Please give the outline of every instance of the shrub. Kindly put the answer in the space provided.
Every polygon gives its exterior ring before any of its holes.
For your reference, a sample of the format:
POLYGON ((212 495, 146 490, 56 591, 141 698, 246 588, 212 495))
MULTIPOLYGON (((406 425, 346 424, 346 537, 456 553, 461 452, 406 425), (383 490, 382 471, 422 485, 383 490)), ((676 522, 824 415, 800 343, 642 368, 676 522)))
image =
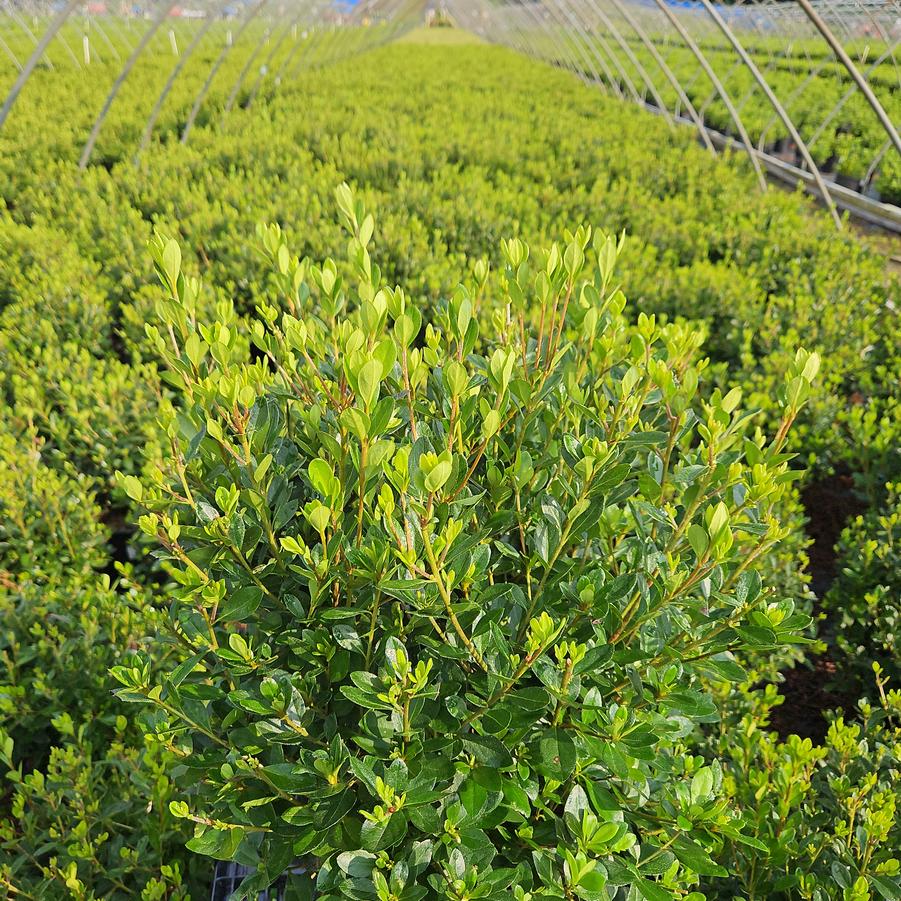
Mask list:
POLYGON ((20 760, 13 740, 0 729, 0 770, 11 787, 0 820, 0 888, 7 889, 9 898, 71 899, 140 898, 144 901, 182 901, 189 898, 182 830, 167 809, 174 792, 171 779, 166 770, 174 764, 160 748, 145 750, 135 739, 126 718, 118 716, 116 737, 102 744, 91 740, 89 725, 75 729, 65 715, 55 723, 59 732, 42 767, 32 769, 20 760))
POLYGON ((46 460, 65 463, 92 477, 101 489, 112 489, 114 471, 137 472, 145 458, 153 458, 158 438, 153 423, 164 397, 156 369, 152 364, 129 365, 110 357, 97 357, 81 343, 56 344, 49 336, 45 343, 30 343, 0 329, 0 402, 5 401, 7 416, 20 428, 36 428, 47 444, 46 460))
MULTIPOLYGON (((97 637, 100 620, 92 602, 99 592, 83 592, 96 578, 95 570, 104 560, 103 545, 107 539, 86 480, 70 468, 61 474, 45 466, 42 460, 42 444, 32 432, 18 437, 0 432, 0 606, 2 610, 0 708, 4 727, 14 729, 16 740, 43 743, 39 722, 49 729, 49 720, 61 713, 91 712, 104 669, 104 660, 94 669, 82 655, 97 637), (77 660, 76 673, 86 678, 82 682, 65 671, 77 660), (66 643, 66 632, 74 641, 74 647, 66 643), (79 697, 87 684, 89 697, 79 697), (48 705, 54 710, 48 717, 48 705)), ((29 744, 27 750, 30 756, 36 749, 29 744)))
POLYGON ((115 585, 96 569, 106 564, 106 534, 87 478, 65 464, 47 467, 41 442, 32 431, 21 435, 0 433, 0 771, 6 787, 0 798, 0 885, 10 897, 89 899, 113 897, 182 898, 184 867, 178 823, 167 810, 174 786, 165 769, 174 763, 160 747, 144 747, 143 737, 105 685, 108 668, 126 659, 162 622, 144 590, 122 583, 115 585))
POLYGON ((885 506, 857 517, 843 531, 837 547, 839 574, 824 600, 824 606, 834 617, 834 640, 846 655, 848 666, 868 669, 870 660, 880 661, 897 676, 899 672, 897 650, 901 625, 901 484, 888 483, 885 506))
POLYGON ((783 742, 767 730, 769 711, 783 700, 772 690, 746 693, 749 709, 737 722, 725 716, 714 752, 724 758, 724 785, 728 796, 748 814, 748 828, 753 841, 725 843, 721 862, 735 878, 710 888, 710 897, 787 898, 852 901, 898 897, 901 892, 901 862, 898 858, 901 836, 899 776, 901 753, 901 691, 886 691, 886 680, 876 668, 877 703, 860 702, 859 718, 833 714, 824 742, 818 745, 792 734, 783 742))
POLYGON ((41 225, 28 227, 8 221, 5 217, 0 220, 0 243, 4 251, 0 264, 0 327, 14 329, 29 341, 79 341, 90 347, 102 350, 108 348, 110 332, 110 305, 97 285, 99 274, 97 265, 83 258, 60 231, 41 225))
POLYGON ((325 898, 489 897, 507 891, 600 899, 615 885, 650 900, 693 894, 700 875, 726 874, 712 859, 727 840, 743 842, 741 816, 725 801, 720 763, 692 755, 685 742, 697 725, 717 718, 704 680, 742 681, 735 653, 771 651, 797 639, 809 619, 762 584, 756 565, 787 531, 772 514, 795 478, 784 443, 819 363, 800 350, 786 378, 779 432, 768 440, 739 407, 738 389, 699 401, 701 332, 642 315, 631 323, 612 277, 618 242, 582 227, 538 255, 516 238, 503 243, 502 295, 483 298, 484 269, 441 304, 423 334, 421 313, 399 288, 387 288, 369 254, 373 219, 344 185, 337 194, 358 284, 337 279, 335 263, 293 259, 277 227, 263 230, 263 243, 283 286, 280 305, 262 305, 251 328, 258 355, 249 357, 226 324, 193 325, 198 283, 181 274, 179 245, 160 236, 152 246, 173 329, 148 329, 180 392, 181 411, 164 426, 180 447, 153 480, 120 479, 131 498, 149 510, 139 521, 180 583, 170 620, 183 660, 158 679, 144 654, 114 669, 122 699, 151 704, 144 720, 149 735, 181 760, 176 774, 186 793, 171 809, 196 827, 189 849, 260 867, 244 890, 269 884, 301 853, 319 859, 318 891, 325 898))

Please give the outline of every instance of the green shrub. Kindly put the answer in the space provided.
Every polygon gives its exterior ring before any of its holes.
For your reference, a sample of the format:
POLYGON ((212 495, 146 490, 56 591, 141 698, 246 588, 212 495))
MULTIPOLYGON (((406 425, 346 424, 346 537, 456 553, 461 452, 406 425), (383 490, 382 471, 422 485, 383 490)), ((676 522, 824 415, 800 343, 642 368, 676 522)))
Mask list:
POLYGON ((116 587, 96 570, 108 562, 104 547, 107 537, 87 479, 65 463, 47 467, 41 442, 33 431, 17 436, 0 431, 0 771, 6 788, 0 798, 0 884, 12 898, 85 899, 116 897, 185 898, 179 886, 185 871, 178 824, 167 811, 173 788, 166 769, 174 763, 159 747, 144 747, 143 737, 105 685, 108 668, 127 659, 163 622, 145 591, 121 581, 116 587))
POLYGON ((90 726, 75 729, 65 715, 55 723, 60 733, 49 750, 49 759, 38 770, 21 763, 12 739, 0 729, 0 768, 9 787, 0 812, 0 885, 10 898, 77 899, 140 898, 144 901, 182 901, 189 898, 185 858, 180 846, 186 836, 167 809, 173 795, 173 784, 167 772, 174 762, 158 748, 145 750, 137 743, 124 716, 119 716, 116 736, 99 746, 88 737, 90 726))
POLYGON ((901 691, 886 691, 886 680, 876 671, 877 705, 862 701, 857 722, 834 714, 822 745, 791 735, 783 742, 767 730, 770 709, 782 700, 773 689, 745 694, 749 710, 737 721, 724 716, 714 753, 724 759, 724 788, 731 801, 747 813, 751 841, 726 843, 720 861, 734 878, 708 888, 708 897, 730 899, 734 897, 852 901, 897 898, 901 892, 901 863, 897 854, 901 844, 901 691))
POLYGON ((846 438, 848 445, 861 448, 852 470, 857 492, 875 508, 882 506, 886 499, 886 484, 901 480, 901 393, 898 389, 898 374, 901 370, 901 346, 893 348, 874 373, 869 392, 856 394, 839 421, 839 435, 846 438))
POLYGON ((26 750, 31 756, 43 743, 41 724, 49 729, 50 718, 63 712, 78 717, 78 708, 88 715, 97 699, 105 661, 93 669, 83 655, 94 643, 102 620, 93 602, 102 591, 85 590, 96 580, 95 568, 104 562, 103 546, 107 538, 86 479, 70 468, 60 473, 43 465, 41 441, 31 432, 17 440, 12 434, 0 433, 0 604, 2 608, 0 647, 2 678, 0 685, 0 713, 4 724, 19 742, 30 741, 26 750), (78 679, 65 670, 73 666, 78 679), (80 697, 87 685, 88 697, 80 697))
POLYGON ((901 637, 901 484, 888 483, 886 505, 857 517, 844 530, 837 546, 839 573, 824 600, 824 606, 834 618, 834 640, 845 655, 850 668, 869 670, 869 661, 876 660, 899 676, 898 642, 901 637))
POLYGON ((0 223, 0 247, 4 248, 0 260, 0 328, 16 334, 27 345, 76 341, 100 354, 109 350, 111 331, 111 307, 99 284, 99 265, 83 258, 69 240, 57 230, 42 226, 27 227, 2 219, 0 223))
MULTIPOLYGON (((493 390, 481 374, 497 343, 515 347, 516 320, 498 320, 506 300, 518 304, 500 237, 517 235, 536 247, 588 215, 612 234, 627 228, 630 236, 616 259, 635 313, 655 314, 651 361, 679 358, 666 343, 688 333, 713 360, 707 367, 692 353, 700 384, 690 407, 707 417, 702 402, 719 403, 734 383, 744 390, 744 405, 765 415, 755 421, 764 431, 778 431, 784 412, 778 394, 799 344, 820 352, 822 381, 792 428, 793 444, 821 472, 846 466, 855 476, 855 486, 882 510, 885 481, 900 479, 898 280, 851 235, 838 236, 825 216, 812 215, 803 200, 775 190, 759 194, 743 159, 710 158, 688 133, 584 87, 571 74, 543 67, 498 47, 423 48, 408 44, 372 53, 366 66, 338 66, 289 80, 276 93, 266 85, 251 110, 235 110, 220 129, 222 96, 245 63, 235 52, 220 72, 188 147, 171 139, 207 70, 211 45, 199 46, 170 96, 157 134, 164 138, 135 167, 131 159, 147 105, 172 69, 163 55, 141 57, 107 123, 94 164, 82 172, 73 163, 115 72, 112 65, 95 63, 98 79, 69 78, 62 68, 40 70, 0 136, 0 404, 14 439, 0 439, 0 724, 14 744, 2 769, 16 780, 0 798, 3 865, 15 867, 15 889, 38 897, 67 897, 72 863, 86 895, 136 894, 174 853, 173 819, 164 813, 175 773, 185 784, 202 772, 171 769, 173 751, 156 743, 147 749, 136 726, 102 684, 107 667, 131 660, 130 650, 144 649, 153 664, 149 682, 174 666, 171 646, 141 636, 167 627, 138 580, 147 581, 161 600, 170 601, 166 559, 156 569, 144 559, 125 579, 104 545, 122 511, 112 506, 110 476, 114 468, 138 477, 163 449, 186 466, 185 484, 213 510, 216 499, 206 485, 239 485, 240 507, 260 503, 242 480, 210 463, 210 438, 192 447, 204 402, 187 399, 168 335, 171 314, 179 348, 191 332, 213 323, 212 343, 228 345, 227 373, 238 361, 257 360, 267 399, 289 419, 260 443, 286 448, 297 469, 271 451, 288 493, 302 508, 317 495, 307 465, 316 458, 336 460, 335 434, 347 447, 353 476, 354 439, 341 434, 325 402, 303 406, 279 396, 279 377, 261 347, 248 348, 257 306, 282 309, 291 297, 299 318, 321 324, 310 349, 326 380, 341 378, 327 367, 347 347, 345 311, 335 312, 337 351, 323 359, 321 272, 307 263, 306 289, 296 298, 279 268, 277 237, 263 255, 249 238, 257 221, 280 222, 284 243, 318 261, 343 249, 347 238, 332 214, 332 185, 347 178, 380 210, 378 247, 371 248, 384 283, 405 285, 405 305, 423 315, 419 336, 409 352, 430 370, 416 399, 435 452, 445 448, 447 388, 440 380, 451 340, 448 305, 436 298, 451 296, 465 272, 479 336, 463 359, 472 383, 454 418, 484 417, 475 388, 485 397, 493 390), (183 273, 202 273, 207 285, 185 330, 170 289, 148 284, 153 262, 142 251, 155 224, 178 234, 184 250, 183 273), (173 418, 161 363, 188 418, 173 418), (160 435, 153 422, 161 405, 172 435, 160 435), (160 323, 162 353, 146 321, 160 323)), ((572 577, 567 546, 554 565, 530 559, 554 527, 562 486, 576 479, 562 436, 603 440, 606 404, 626 366, 620 343, 608 351, 615 368, 599 366, 595 382, 571 374, 586 340, 586 311, 595 301, 573 296, 563 337, 574 343, 549 380, 541 414, 522 432, 533 475, 519 488, 524 544, 508 528, 522 459, 510 447, 510 431, 522 424, 521 382, 513 377, 507 399, 520 418, 503 422, 469 481, 486 493, 472 501, 478 529, 455 509, 437 509, 433 518, 436 542, 450 518, 466 524, 475 546, 458 536, 443 563, 459 572, 455 554, 471 554, 486 571, 462 580, 450 594, 476 644, 507 625, 484 580, 526 593, 528 563, 549 593, 541 602, 559 624, 572 577)), ((656 661, 647 663, 649 644, 662 643, 668 629, 701 629, 723 606, 688 613, 676 603, 640 625, 634 661, 618 643, 610 662, 584 678, 583 695, 592 686, 629 685, 604 696, 607 736, 611 704, 637 708, 638 735, 646 727, 661 738, 631 768, 653 780, 646 815, 636 813, 632 775, 612 777, 637 849, 661 840, 651 819, 662 797, 713 756, 727 764, 726 748, 710 753, 708 733, 716 723, 693 729, 668 709, 684 736, 665 732, 656 661)), ((592 554, 585 573, 652 568, 665 527, 646 524, 662 506, 664 517, 684 517, 693 485, 668 482, 657 498, 651 483, 663 450, 650 438, 661 397, 650 393, 636 435, 612 442, 612 460, 628 462, 632 495, 609 505, 595 532, 579 521, 592 554), (646 476, 629 452, 644 449, 646 476)), ((377 654, 369 663, 339 643, 344 627, 365 631, 347 604, 281 634, 267 596, 249 622, 247 631, 223 622, 214 631, 272 645, 274 661, 262 667, 313 677, 308 661, 297 662, 315 636, 326 653, 376 677, 385 666, 386 636, 406 637, 413 660, 431 658, 441 702, 454 697, 456 672, 425 644, 421 617, 395 624, 393 612, 409 612, 410 603, 438 603, 433 576, 414 599, 392 598, 397 607, 378 609, 377 654)), ((858 608, 846 626, 853 659, 881 651, 866 635, 872 621, 877 646, 893 634, 890 550, 870 545, 890 533, 873 514, 841 547, 858 608)), ((766 603, 794 600, 797 633, 810 606, 802 513, 792 484, 767 499, 783 539, 767 543, 749 565, 764 586, 766 603)), ((349 535, 329 532, 339 590, 372 602, 368 564, 359 564, 353 506, 359 499, 341 476, 349 535)), ((351 708, 338 664, 327 668, 324 685, 302 690, 322 705, 306 715, 329 735, 347 735, 351 708)), ((729 650, 754 680, 774 680, 785 665, 799 659, 807 644, 734 644, 729 650)), ((724 730, 752 705, 746 694, 720 684, 723 669, 700 660, 672 664, 686 668, 689 691, 710 691, 726 712, 724 730)), ((310 563, 278 547, 293 582, 281 585, 266 552, 255 547, 251 565, 278 599, 292 594, 308 604, 310 563)), ((697 840, 736 876, 722 891, 754 883, 741 856, 714 831, 697 840)), ((205 536, 183 538, 209 576, 239 592, 242 572, 225 574, 205 536)), ((376 473, 364 494, 366 552, 394 539, 385 521, 372 522, 376 473)), ((412 437, 404 432, 404 394, 388 375, 382 392, 400 399, 399 421, 378 438, 401 455, 412 437)), ((561 821, 530 768, 522 784, 544 828, 561 821)), ((316 554, 317 538, 285 505, 275 535, 296 537, 316 554)), ((206 697, 200 671, 186 676, 185 691, 194 705, 208 705, 217 724, 225 703, 206 697)), ((539 659, 520 684, 531 692, 543 677, 556 712, 551 653, 539 659)), ((723 786, 731 817, 747 809, 753 825, 758 801, 743 788, 723 786)), ((698 423, 677 439, 671 465, 690 467, 698 423)), ((510 674, 500 667, 473 683, 471 706, 510 674)), ((432 741, 440 723, 460 749, 452 713, 443 708, 424 729, 432 741)), ((602 631, 560 637, 593 648, 612 635, 606 621, 592 627, 602 631)), ((617 317, 605 334, 646 341, 631 318, 617 317)), ((797 823, 807 845, 828 825, 805 814, 797 823)), ((344 284, 356 285, 357 259, 336 259, 336 271, 344 284)), ((187 797, 199 817, 211 812, 230 823, 231 811, 187 797)), ((786 875, 777 851, 754 858, 757 874, 769 867, 786 875)), ((460 430, 457 459, 472 458, 473 429, 460 430)), ((164 512, 178 507, 184 488, 176 469, 163 483, 177 492, 164 512)), ((507 822, 487 829, 492 844, 523 824, 507 822)), ((411 565, 423 567, 421 525, 410 523, 417 558, 411 565)), ((746 470, 755 451, 744 444, 728 450, 746 470)), ((881 767, 872 718, 861 735, 881 767)), ((357 784, 351 788, 359 805, 381 804, 357 784)), ((233 713, 240 728, 260 728, 246 710, 233 713)), ((539 304, 530 301, 524 323, 541 323, 539 304)), ((185 529, 198 528, 194 510, 179 509, 185 529)), ((361 319, 354 290, 344 289, 356 324, 361 319)), ((754 554, 754 536, 743 532, 735 541, 754 554)), ((270 746, 259 753, 269 766, 282 764, 270 746)), ((828 894, 828 870, 817 870, 818 891, 828 894)), ((228 660, 210 678, 220 686, 228 660)), ((281 486, 266 501, 283 504, 281 486)))
POLYGON ((49 335, 44 343, 33 344, 0 329, 0 400, 6 400, 7 415, 18 428, 36 428, 48 446, 47 459, 61 461, 92 477, 100 488, 110 490, 115 470, 137 472, 145 458, 152 459, 158 439, 153 422, 165 399, 155 366, 149 363, 130 365, 108 356, 97 357, 84 344, 72 342, 57 344, 49 335))
POLYGON ((106 533, 97 521, 98 513, 86 478, 64 463, 62 473, 49 469, 43 461, 44 443, 33 430, 17 435, 9 430, 9 423, 4 423, 0 433, 0 569, 12 580, 23 574, 43 583, 66 575, 73 578, 84 577, 103 562, 106 533))
POLYGON ((754 429, 736 390, 698 401, 703 333, 642 315, 633 324, 612 278, 618 242, 582 227, 540 254, 515 239, 504 242, 503 294, 488 303, 479 297, 486 271, 440 306, 428 327, 400 288, 386 288, 368 250, 374 223, 345 185, 337 192, 357 284, 336 278, 336 264, 293 259, 277 227, 262 233, 282 287, 280 305, 262 305, 251 332, 259 353, 253 362, 225 324, 193 325, 198 283, 181 275, 178 244, 161 237, 152 245, 174 328, 148 330, 180 391, 180 413, 165 426, 181 448, 151 482, 121 478, 179 584, 170 624, 183 649, 181 663, 157 679, 143 654, 114 669, 123 699, 148 703, 147 734, 182 760, 176 774, 186 793, 171 809, 196 827, 190 850, 260 867, 244 891, 271 883, 299 853, 319 858, 318 890, 324 898, 490 897, 507 890, 601 900, 613 886, 631 886, 632 898, 692 897, 700 876, 727 872, 711 860, 729 840, 742 842, 742 817, 725 800, 721 767, 687 751, 686 739, 717 712, 704 680, 742 681, 735 653, 771 651, 799 638, 809 619, 761 584, 757 563, 787 532, 773 515, 794 478, 784 444, 819 362, 800 350, 785 382, 783 420, 773 440, 754 429))

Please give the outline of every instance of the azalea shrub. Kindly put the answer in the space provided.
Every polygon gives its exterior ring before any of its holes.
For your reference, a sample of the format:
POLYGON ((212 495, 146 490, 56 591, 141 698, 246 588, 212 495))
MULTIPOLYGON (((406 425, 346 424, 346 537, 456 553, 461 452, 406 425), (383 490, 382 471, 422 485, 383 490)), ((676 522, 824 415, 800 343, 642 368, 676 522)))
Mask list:
MULTIPOLYGON (((184 791, 170 809, 193 825, 192 851, 256 867, 241 894, 268 886, 302 856, 314 860, 318 896, 391 899, 496 897, 498 893, 607 899, 615 886, 645 899, 694 898, 701 878, 728 876, 716 858, 728 842, 762 847, 724 787, 722 761, 692 753, 698 728, 719 716, 708 686, 747 678, 736 656, 769 652, 801 640, 810 619, 760 580, 760 561, 788 532, 775 514, 796 478, 786 440, 818 370, 819 358, 800 349, 784 377, 779 428, 766 436, 741 404, 741 390, 703 392, 702 332, 686 323, 632 315, 614 274, 621 239, 581 226, 540 252, 515 238, 502 242, 503 268, 489 290, 488 265, 477 261, 454 292, 426 317, 400 287, 386 285, 373 258, 374 219, 345 184, 336 193, 351 267, 295 257, 277 226, 260 229, 260 240, 280 285, 278 300, 258 306, 249 351, 227 322, 196 319, 200 283, 182 273, 178 242, 158 234, 151 248, 166 295, 148 332, 177 396, 176 411, 161 424, 175 448, 152 477, 120 476, 122 488, 145 512, 139 524, 174 581, 167 629, 177 662, 159 675, 141 652, 113 669, 121 699, 141 703, 147 736, 179 761, 171 772, 184 791)), ((307 876, 294 876, 298 892, 311 891, 307 876)))

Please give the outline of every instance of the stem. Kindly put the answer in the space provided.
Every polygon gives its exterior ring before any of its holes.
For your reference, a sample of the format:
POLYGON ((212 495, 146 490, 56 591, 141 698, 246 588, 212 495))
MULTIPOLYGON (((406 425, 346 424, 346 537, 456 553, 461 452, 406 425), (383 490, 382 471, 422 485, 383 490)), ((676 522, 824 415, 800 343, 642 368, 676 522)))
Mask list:
MULTIPOLYGON (((564 550, 574 523, 572 519, 572 510, 570 510, 557 546, 548 563, 538 587, 520 626, 518 640, 522 641, 525 631, 537 605, 538 600, 541 596, 555 564, 564 550)), ((576 505, 586 498, 590 489, 591 481, 589 478, 584 484, 576 502, 576 505)))
POLYGON ((414 410, 414 399, 409 374, 407 351, 406 345, 402 348, 401 362, 401 366, 406 394, 410 423, 411 433, 414 443, 418 438, 418 434, 414 410))
POLYGON ((472 724, 500 701, 507 695, 546 648, 542 648, 526 656, 506 685, 493 693, 483 706, 469 714, 460 726, 464 728, 472 724))
POLYGON ((453 609, 453 604, 439 569, 436 557, 430 539, 428 527, 424 527, 422 532, 424 547, 426 555, 431 567, 433 577, 443 601, 447 615, 457 634, 475 661, 484 672, 488 673, 488 668, 483 658, 461 625, 453 609))
POLYGON ((405 749, 410 743, 412 736, 411 732, 410 709, 410 696, 405 694, 403 708, 403 737, 405 749))
POLYGON ((564 325, 565 325, 565 319, 568 308, 574 289, 574 282, 571 281, 568 287, 563 306, 557 326, 556 335, 554 339, 553 344, 549 349, 550 351, 547 363, 549 368, 556 354, 564 325))
POLYGON ((237 546, 231 544, 230 549, 235 557, 248 573, 256 586, 268 597, 278 605, 279 599, 266 587, 258 577, 244 555, 237 546))
POLYGON ((377 618, 381 600, 381 596, 380 589, 377 588, 375 594, 370 616, 370 625, 364 670, 368 671, 371 664, 377 618))
POLYGON ((368 441, 364 438, 361 443, 361 449, 359 475, 359 486, 358 491, 359 495, 357 521, 356 546, 360 546, 362 539, 364 508, 366 477, 366 464, 368 452, 368 441))
POLYGON ((553 726, 559 725, 566 705, 563 698, 567 691, 572 678, 574 665, 572 658, 568 658, 561 685, 561 696, 558 701, 553 719, 553 726))

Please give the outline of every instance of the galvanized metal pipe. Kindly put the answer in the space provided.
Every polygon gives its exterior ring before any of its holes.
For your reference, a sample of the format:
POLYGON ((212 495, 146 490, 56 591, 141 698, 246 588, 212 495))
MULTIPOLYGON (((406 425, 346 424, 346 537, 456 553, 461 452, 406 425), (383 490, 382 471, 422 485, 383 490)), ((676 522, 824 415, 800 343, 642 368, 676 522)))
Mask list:
POLYGON ((637 35, 677 94, 695 125, 706 148, 715 155, 716 151, 705 126, 679 80, 666 62, 635 17, 629 11, 626 3, 621 0, 609 0, 637 35))
POLYGON ((1 131, 10 112, 23 88, 29 79, 34 69, 46 51, 47 47, 75 9, 80 5, 81 0, 68 0, 66 6, 60 11, 41 37, 37 45, 24 65, 6 97, 0 112, 0 129, 1 131))
POLYGON ((203 85, 195 98, 180 138, 180 143, 186 143, 197 116, 204 101, 219 70, 232 49, 238 42, 246 29, 270 0, 259 0, 259 2, 249 9, 236 34, 230 43, 226 43, 214 64, 211 68, 203 85))
POLYGON ((885 131, 897 151, 901 156, 901 136, 891 119, 874 93, 867 79, 863 77, 841 44, 808 0, 795 0, 826 41, 839 60, 846 69, 877 116, 885 131))
POLYGON ((175 4, 176 0, 165 0, 158 12, 150 27, 146 30, 138 44, 122 68, 113 85, 93 126, 79 161, 79 169, 85 169, 88 164, 103 124, 118 93, 140 56, 175 4))
POLYGON ((685 28, 664 0, 654 0, 657 6, 664 14, 688 46, 713 84, 724 103, 737 130, 748 155, 762 190, 768 189, 766 179, 746 129, 728 93, 707 59, 694 39, 685 28))
POLYGON ((224 6, 232 0, 223 0, 215 10, 211 11, 202 27, 197 31, 191 43, 179 57, 168 78, 149 115, 146 123, 135 159, 136 162, 149 144, 156 121, 164 103, 179 76, 204 37, 216 21, 213 12, 217 13, 226 7, 224 6))

